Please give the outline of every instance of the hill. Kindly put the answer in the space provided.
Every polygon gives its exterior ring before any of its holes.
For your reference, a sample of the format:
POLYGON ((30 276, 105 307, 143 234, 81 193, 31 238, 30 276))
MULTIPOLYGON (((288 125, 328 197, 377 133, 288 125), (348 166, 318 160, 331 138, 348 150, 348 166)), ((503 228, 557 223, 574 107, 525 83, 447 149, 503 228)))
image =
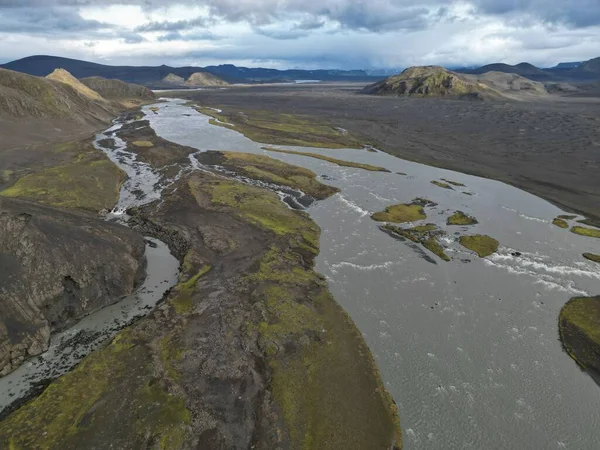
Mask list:
POLYGON ((109 79, 119 79, 126 82, 141 84, 148 87, 160 87, 165 84, 161 81, 170 74, 186 79, 198 72, 208 72, 230 83, 261 82, 306 80, 341 81, 374 81, 382 78, 377 76, 370 76, 363 70, 278 70, 274 69, 238 67, 230 64, 204 67, 195 67, 191 66, 178 68, 165 65, 157 66, 112 66, 72 59, 45 55, 29 56, 0 66, 0 67, 37 76, 46 76, 57 68, 63 68, 79 79, 95 76, 99 76, 109 79))
POLYGON ((186 85, 192 87, 210 87, 227 86, 231 84, 214 75, 210 73, 206 72, 196 72, 190 76, 186 82, 186 85))
POLYGON ((548 80, 554 77, 551 74, 528 63, 521 63, 514 66, 502 63, 495 63, 472 69, 463 69, 459 71, 462 73, 479 75, 491 72, 513 73, 537 81, 548 80))
POLYGON ((66 84, 70 86, 84 96, 91 100, 98 101, 105 101, 100 94, 84 84, 70 74, 70 73, 63 69, 56 69, 45 78, 66 84))
POLYGON ((172 73, 170 73, 165 77, 161 80, 165 83, 177 85, 182 85, 186 82, 184 78, 179 76, 172 73))
POLYGON ((100 77, 90 77, 79 80, 85 85, 97 92, 106 99, 114 100, 131 99, 139 99, 149 101, 156 99, 155 94, 149 89, 143 86, 130 83, 126 83, 120 80, 112 79, 107 79, 100 77))
POLYGON ((508 74, 500 72, 491 72, 481 75, 473 75, 459 74, 437 66, 425 66, 408 68, 400 74, 374 84, 363 89, 363 93, 375 95, 432 97, 445 97, 465 99, 472 99, 513 98, 517 94, 521 95, 525 93, 537 95, 543 95, 547 94, 543 85, 515 74, 508 74))

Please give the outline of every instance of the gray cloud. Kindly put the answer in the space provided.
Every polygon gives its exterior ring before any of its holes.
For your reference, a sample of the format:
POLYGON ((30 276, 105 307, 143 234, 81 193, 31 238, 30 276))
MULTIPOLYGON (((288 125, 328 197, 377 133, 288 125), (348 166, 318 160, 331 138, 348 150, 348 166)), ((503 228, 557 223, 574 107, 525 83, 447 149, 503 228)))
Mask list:
POLYGON ((161 21, 159 22, 155 21, 136 27, 135 32, 143 32, 166 31, 172 32, 195 28, 200 27, 205 28, 213 23, 212 21, 201 17, 190 20, 168 21, 161 21))
POLYGON ((256 34, 279 40, 288 40, 297 39, 309 36, 310 32, 296 29, 288 30, 269 29, 267 28, 254 27, 253 30, 256 34))
POLYGON ((31 8, 16 7, 7 9, 0 10, 0 32, 22 33, 35 34, 44 34, 63 33, 67 34, 93 31, 112 28, 112 25, 99 22, 95 20, 88 20, 84 19, 75 11, 69 8, 60 7, 42 8, 31 8))
POLYGON ((223 37, 215 35, 210 32, 199 32, 182 34, 177 31, 158 36, 158 42, 183 41, 196 41, 209 40, 214 41, 223 39, 223 37))

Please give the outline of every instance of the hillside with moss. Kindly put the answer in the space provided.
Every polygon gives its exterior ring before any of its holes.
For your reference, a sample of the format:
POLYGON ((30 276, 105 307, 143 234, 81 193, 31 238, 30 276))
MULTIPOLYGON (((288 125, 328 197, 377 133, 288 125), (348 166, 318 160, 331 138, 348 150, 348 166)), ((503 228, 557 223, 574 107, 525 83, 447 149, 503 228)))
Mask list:
POLYGON ((466 75, 457 73, 438 66, 409 67, 398 75, 393 76, 364 88, 362 92, 366 94, 394 96, 441 97, 483 100, 492 99, 509 98, 513 95, 524 93, 542 95, 548 94, 542 84, 527 79, 518 75, 495 72, 486 73, 481 75, 466 75))

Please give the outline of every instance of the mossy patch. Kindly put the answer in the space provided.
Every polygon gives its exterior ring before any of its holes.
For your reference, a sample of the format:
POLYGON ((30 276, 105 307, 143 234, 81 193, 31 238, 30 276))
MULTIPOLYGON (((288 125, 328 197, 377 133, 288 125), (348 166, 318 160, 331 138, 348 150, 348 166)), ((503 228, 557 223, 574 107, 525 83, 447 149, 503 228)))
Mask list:
POLYGON ((372 219, 376 221, 383 222, 404 223, 413 222, 425 219, 427 217, 422 206, 415 204, 400 204, 387 207, 385 211, 376 213, 371 216, 372 219))
POLYGON ((569 224, 563 219, 559 218, 555 218, 552 223, 556 226, 564 229, 568 229, 569 228, 569 224))
POLYGON ((578 223, 579 223, 600 229, 600 221, 592 219, 583 219, 578 221, 578 223))
POLYGON ((360 168, 368 171, 383 172, 390 172, 390 171, 382 167, 366 164, 348 161, 337 159, 314 153, 307 152, 303 152, 279 149, 271 147, 263 147, 264 150, 281 153, 311 157, 312 158, 322 160, 344 167, 360 168))
POLYGON ((133 141, 132 144, 137 147, 148 148, 152 147, 155 145, 150 141, 133 141))
POLYGON ((600 229, 595 229, 578 226, 575 226, 571 228, 571 232, 582 236, 597 238, 600 238, 600 229))
POLYGON ((445 179, 442 179, 442 181, 454 186, 461 187, 466 187, 466 185, 462 183, 449 180, 445 179))
POLYGON ((460 244, 466 248, 473 251, 477 253, 479 257, 483 258, 488 256, 494 253, 498 250, 499 244, 497 240, 490 237, 486 235, 475 235, 471 236, 460 236, 460 244))
POLYGON ((76 142, 68 144, 70 150, 77 151, 78 155, 69 163, 54 167, 44 168, 18 179, 14 185, 2 191, 0 195, 33 201, 57 207, 94 212, 112 208, 118 200, 121 186, 127 175, 115 165, 101 152, 95 149, 90 142, 76 142))
POLYGON ((600 373, 600 296, 594 297, 580 297, 571 299, 562 309, 559 318, 559 330, 560 338, 564 348, 567 352, 578 364, 581 368, 593 370, 596 374, 600 373))
POLYGON ((219 113, 215 109, 199 106, 195 106, 196 111, 214 118, 211 124, 236 130, 255 142, 260 142, 265 144, 298 146, 324 148, 363 148, 359 141, 351 135, 325 123, 321 120, 313 117, 288 114, 281 114, 265 110, 250 110, 242 112, 235 112, 223 111, 219 113))
POLYGON ((479 222, 475 218, 466 214, 461 211, 458 211, 448 218, 447 223, 449 225, 465 226, 477 224, 479 222))
POLYGON ((577 216, 573 215, 560 215, 556 218, 566 220, 573 220, 577 218, 577 216))
POLYGON ((150 355, 147 347, 139 344, 139 335, 131 329, 126 329, 117 335, 110 344, 89 355, 73 370, 50 384, 42 394, 22 407, 0 423, 0 447, 5 448, 37 448, 41 449, 60 448, 79 448, 84 441, 91 446, 99 446, 106 443, 105 439, 115 440, 128 448, 139 448, 151 435, 159 442, 171 443, 182 442, 191 418, 182 398, 167 392, 160 382, 153 378, 150 355))
POLYGON ((340 191, 336 188, 322 183, 317 180, 314 172, 308 169, 293 165, 262 155, 232 152, 220 152, 226 159, 220 163, 225 167, 242 174, 250 178, 290 187, 301 190, 305 193, 317 199, 325 199, 340 191))
POLYGON ((176 294, 170 301, 177 313, 182 315, 189 314, 193 309, 193 302, 192 297, 198 280, 209 272, 213 268, 209 265, 205 265, 193 276, 186 280, 179 283, 176 288, 176 294))
POLYGON ((453 190, 452 186, 446 182, 434 180, 435 181, 431 181, 431 183, 441 188, 452 190, 453 190))
POLYGON ((422 245, 444 261, 449 261, 452 259, 445 253, 445 249, 439 242, 438 237, 444 234, 444 232, 438 229, 435 224, 427 224, 423 225, 417 226, 411 228, 405 229, 390 225, 386 225, 381 228, 385 231, 391 232, 401 237, 422 245))
POLYGON ((430 237, 423 241, 422 245, 440 258, 445 261, 450 261, 451 259, 445 252, 443 247, 435 237, 430 237))
POLYGON ((583 257, 591 261, 595 262, 600 263, 600 255, 589 253, 585 253, 584 252, 583 257))

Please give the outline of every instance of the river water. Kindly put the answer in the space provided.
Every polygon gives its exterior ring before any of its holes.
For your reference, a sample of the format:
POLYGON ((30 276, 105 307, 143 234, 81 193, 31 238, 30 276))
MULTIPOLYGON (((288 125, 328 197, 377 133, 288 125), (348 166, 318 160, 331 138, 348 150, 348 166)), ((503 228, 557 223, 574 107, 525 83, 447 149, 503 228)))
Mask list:
POLYGON ((327 277, 333 295, 356 322, 376 358, 386 386, 398 404, 406 449, 600 449, 600 388, 563 352, 558 337, 557 320, 561 308, 572 296, 595 295, 600 292, 600 266, 581 257, 584 252, 600 253, 600 240, 578 236, 552 225, 552 218, 565 213, 548 202, 503 183, 405 161, 381 152, 345 149, 332 150, 280 147, 318 153, 336 158, 384 166, 392 173, 367 172, 361 169, 346 168, 312 158, 264 151, 259 144, 230 129, 210 125, 207 117, 183 105, 184 101, 170 100, 155 114, 146 114, 157 134, 168 140, 202 150, 225 150, 263 154, 315 171, 324 182, 339 187, 342 193, 311 205, 307 211, 322 229, 321 250, 316 269, 327 277), (441 239, 453 261, 425 258, 422 250, 385 235, 369 215, 393 204, 409 202, 416 197, 426 197, 439 205, 427 209, 428 219, 449 233, 441 239), (457 234, 488 234, 501 242, 499 252, 483 260, 457 244, 457 234), (477 218, 480 224, 468 227, 446 227, 446 218, 458 209, 477 218), (443 178, 466 184, 466 188, 442 189, 430 183, 443 178))
MULTIPOLYGON (((0 414, 14 403, 25 399, 39 390, 39 386, 59 377, 70 370, 86 356, 119 331, 139 318, 144 316, 162 300, 166 292, 177 283, 179 269, 179 262, 170 252, 166 244, 156 239, 146 237, 145 257, 147 262, 146 277, 142 285, 131 295, 114 304, 92 313, 68 329, 52 336, 48 351, 37 357, 30 359, 15 371, 6 376, 0 378, 0 414)), ((111 160, 127 173, 128 177, 121 190, 119 202, 108 215, 106 219, 127 225, 126 208, 144 205, 160 198, 162 187, 173 181, 162 179, 159 173, 145 163, 137 161, 135 154, 127 151, 125 143, 114 134, 123 124, 117 123, 96 137, 95 144, 98 149, 104 151, 111 160), (114 148, 104 146, 99 142, 108 138, 114 139, 114 148)))

